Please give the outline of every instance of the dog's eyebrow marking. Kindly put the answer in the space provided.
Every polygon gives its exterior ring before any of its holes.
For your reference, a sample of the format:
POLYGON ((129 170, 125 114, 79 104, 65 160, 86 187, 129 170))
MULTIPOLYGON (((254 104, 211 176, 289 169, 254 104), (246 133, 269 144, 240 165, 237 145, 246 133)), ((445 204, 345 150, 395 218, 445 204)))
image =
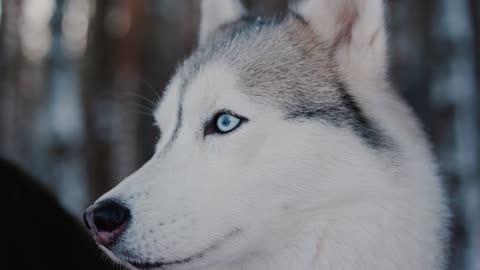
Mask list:
POLYGON ((174 130, 168 142, 164 148, 162 150, 158 156, 159 157, 163 156, 166 153, 171 149, 174 143, 178 137, 179 132, 183 123, 183 101, 185 94, 187 86, 188 81, 184 78, 183 79, 178 90, 179 92, 178 105, 177 118, 176 125, 174 130))
POLYGON ((162 153, 168 152, 171 148, 173 145, 173 144, 178 137, 179 131, 182 125, 183 115, 183 108, 181 100, 179 106, 179 107, 177 115, 177 122, 174 130, 171 137, 170 137, 169 141, 163 150, 162 153))

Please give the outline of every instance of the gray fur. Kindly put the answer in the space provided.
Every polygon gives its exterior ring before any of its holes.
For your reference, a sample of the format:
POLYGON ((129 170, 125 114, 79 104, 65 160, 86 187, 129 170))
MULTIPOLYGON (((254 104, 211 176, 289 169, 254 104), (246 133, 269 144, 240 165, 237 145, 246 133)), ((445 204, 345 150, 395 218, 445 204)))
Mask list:
POLYGON ((304 119, 323 120, 337 127, 344 128, 351 128, 355 134, 371 147, 377 149, 381 149, 391 145, 391 141, 372 120, 368 119, 346 87, 339 73, 333 56, 333 50, 315 34, 308 24, 301 18, 291 13, 283 18, 245 18, 218 31, 205 46, 199 48, 183 65, 180 72, 186 80, 190 80, 195 76, 202 66, 211 61, 221 61, 233 66, 240 78, 240 82, 248 95, 252 97, 253 101, 269 104, 279 107, 284 113, 287 120, 304 119))

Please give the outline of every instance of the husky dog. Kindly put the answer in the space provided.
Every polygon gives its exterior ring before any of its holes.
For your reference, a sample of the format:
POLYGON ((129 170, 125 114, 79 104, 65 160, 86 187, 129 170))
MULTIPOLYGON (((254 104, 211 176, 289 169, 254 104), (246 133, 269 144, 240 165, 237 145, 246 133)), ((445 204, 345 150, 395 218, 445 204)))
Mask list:
POLYGON ((161 132, 154 156, 141 168, 99 199, 85 214, 86 223, 101 247, 115 260, 133 269, 212 270, 305 270, 310 269, 327 270, 443 270, 448 214, 445 199, 427 141, 411 111, 392 90, 386 75, 386 38, 382 0, 303 0, 281 18, 251 18, 239 2, 232 0, 204 0, 201 5, 202 19, 200 24, 199 47, 179 68, 167 88, 154 116, 161 132))

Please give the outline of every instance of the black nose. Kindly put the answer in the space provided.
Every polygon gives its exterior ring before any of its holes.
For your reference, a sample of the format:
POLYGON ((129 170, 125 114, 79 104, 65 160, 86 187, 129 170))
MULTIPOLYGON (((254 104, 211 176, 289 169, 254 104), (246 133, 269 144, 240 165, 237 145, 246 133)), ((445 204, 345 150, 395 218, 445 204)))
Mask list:
POLYGON ((93 234, 95 239, 99 244, 106 245, 111 244, 115 237, 121 233, 126 227, 131 217, 129 209, 123 205, 113 200, 107 200, 96 204, 88 208, 84 215, 84 221, 86 226, 93 234))

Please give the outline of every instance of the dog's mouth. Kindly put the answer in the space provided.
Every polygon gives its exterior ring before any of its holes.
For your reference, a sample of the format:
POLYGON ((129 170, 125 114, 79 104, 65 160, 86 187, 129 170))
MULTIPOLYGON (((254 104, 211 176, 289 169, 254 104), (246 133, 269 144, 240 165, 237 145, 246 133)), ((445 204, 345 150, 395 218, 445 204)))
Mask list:
POLYGON ((127 260, 128 264, 129 264, 138 269, 146 270, 151 269, 162 269, 167 267, 168 266, 186 264, 192 261, 192 260, 201 259, 203 256, 203 254, 197 254, 199 255, 192 256, 184 259, 166 262, 149 263, 138 261, 131 260, 127 260))
POLYGON ((138 269, 146 270, 155 269, 164 269, 172 266, 188 264, 202 259, 209 253, 220 248, 224 243, 230 240, 236 236, 241 233, 241 229, 237 228, 226 235, 206 248, 199 252, 193 255, 182 259, 178 259, 169 261, 147 262, 140 259, 133 258, 129 257, 120 256, 120 260, 125 262, 134 267, 138 269))

